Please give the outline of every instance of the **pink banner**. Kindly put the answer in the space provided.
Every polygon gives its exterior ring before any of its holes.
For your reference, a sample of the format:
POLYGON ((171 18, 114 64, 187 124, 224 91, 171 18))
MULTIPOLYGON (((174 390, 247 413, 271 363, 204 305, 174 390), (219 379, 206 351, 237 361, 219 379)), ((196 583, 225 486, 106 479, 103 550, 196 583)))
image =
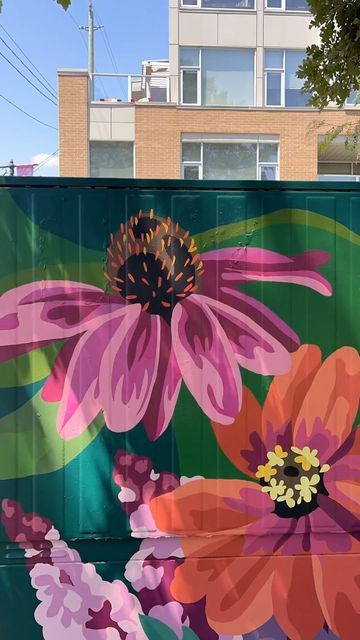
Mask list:
POLYGON ((17 176, 25 177, 32 176, 33 176, 34 170, 34 165, 32 164, 27 164, 25 165, 17 165, 16 170, 17 168, 17 176))

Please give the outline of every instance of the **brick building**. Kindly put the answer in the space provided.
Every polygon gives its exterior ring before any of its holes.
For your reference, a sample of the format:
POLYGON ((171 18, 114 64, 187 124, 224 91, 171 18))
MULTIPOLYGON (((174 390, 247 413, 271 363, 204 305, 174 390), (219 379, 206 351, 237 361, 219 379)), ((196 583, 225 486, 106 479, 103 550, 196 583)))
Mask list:
POLYGON ((86 70, 59 70, 60 175, 68 176, 211 179, 263 179, 303 180, 332 179, 357 180, 360 170, 355 153, 345 148, 341 137, 321 154, 319 147, 321 136, 334 126, 359 119, 360 112, 353 95, 343 109, 329 108, 321 113, 307 106, 308 97, 301 92, 301 82, 295 73, 304 56, 306 46, 317 41, 318 33, 309 27, 311 19, 306 0, 169 0, 170 25, 169 34, 169 60, 144 61, 139 76, 97 74, 91 79, 86 70), (89 100, 91 81, 95 84, 95 100, 89 100))

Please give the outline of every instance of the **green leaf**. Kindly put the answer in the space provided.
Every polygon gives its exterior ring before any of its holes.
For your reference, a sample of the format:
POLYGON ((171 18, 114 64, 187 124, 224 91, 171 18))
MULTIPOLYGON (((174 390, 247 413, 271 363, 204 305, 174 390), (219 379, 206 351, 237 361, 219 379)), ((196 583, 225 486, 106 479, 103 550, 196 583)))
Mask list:
POLYGON ((183 630, 183 636, 182 640, 199 640, 198 636, 197 636, 191 628, 183 626, 182 628, 183 630))
POLYGON ((68 9, 71 4, 71 0, 57 0, 57 3, 61 5, 65 10, 68 9))
POLYGON ((62 343, 58 343, 32 351, 21 356, 16 357, 10 360, 0 363, 0 388, 9 388, 26 386, 40 381, 49 376, 54 360, 62 343))
POLYGON ((32 399, 15 412, 7 415, 0 420, 0 480, 38 475, 52 472, 62 468, 77 456, 91 443, 105 424, 101 413, 84 433, 72 440, 66 441, 59 436, 56 427, 56 417, 59 406, 57 403, 46 403, 42 401, 40 391, 32 399))
POLYGON ((172 629, 163 623, 154 618, 145 616, 143 615, 139 615, 140 622, 148 640, 178 640, 177 636, 172 629))

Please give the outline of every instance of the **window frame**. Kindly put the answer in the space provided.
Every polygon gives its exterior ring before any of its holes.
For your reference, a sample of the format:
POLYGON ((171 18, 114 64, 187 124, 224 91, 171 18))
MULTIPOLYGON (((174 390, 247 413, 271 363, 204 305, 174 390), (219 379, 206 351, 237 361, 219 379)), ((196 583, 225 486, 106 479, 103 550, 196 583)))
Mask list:
POLYGON ((244 144, 251 143, 256 144, 256 169, 257 181, 261 181, 261 170, 265 167, 274 167, 276 176, 274 180, 279 180, 280 174, 280 139, 266 139, 260 136, 244 138, 227 138, 225 137, 217 139, 210 138, 208 139, 201 137, 187 138, 181 140, 181 178, 184 179, 185 167, 199 167, 199 176, 198 180, 203 180, 204 170, 204 144, 217 144, 221 145, 226 144, 244 144), (189 143, 194 142, 200 144, 200 161, 184 161, 182 152, 183 144, 189 143), (260 162, 260 144, 277 144, 277 162, 260 162))
MULTIPOLYGON (((190 66, 192 65, 181 65, 181 61, 180 56, 179 59, 179 64, 180 92, 180 99, 181 105, 188 106, 201 106, 202 98, 201 66, 202 60, 202 47, 182 47, 179 49, 197 49, 199 53, 199 61, 198 65, 190 66), (197 75, 197 101, 192 103, 184 102, 184 82, 183 80, 184 72, 191 72, 197 75)), ((178 55, 181 56, 181 50, 178 55)))
POLYGON ((276 48, 266 47, 264 50, 264 106, 271 109, 281 108, 290 109, 307 109, 312 108, 307 105, 301 106, 290 106, 286 105, 286 52, 304 52, 304 59, 306 55, 306 50, 300 49, 280 49, 276 48), (267 99, 267 88, 268 74, 271 73, 281 73, 281 104, 277 105, 269 105, 267 99), (276 67, 272 68, 266 66, 265 62, 266 56, 266 51, 282 51, 283 68, 276 67))
POLYGON ((274 7, 268 7, 268 0, 265 0, 264 5, 265 12, 266 11, 280 13, 282 12, 300 14, 311 14, 311 10, 309 9, 286 9, 286 0, 281 0, 281 7, 278 8, 274 7))
POLYGON ((180 9, 184 9, 192 11, 195 10, 214 11, 218 12, 224 11, 247 12, 245 11, 256 12, 257 8, 257 0, 253 0, 254 4, 254 8, 242 7, 203 7, 202 2, 204 0, 197 0, 195 5, 190 5, 184 4, 184 0, 179 0, 180 9))
POLYGON ((179 48, 179 87, 180 105, 188 107, 219 108, 227 109, 234 108, 245 109, 254 108, 256 105, 257 94, 256 93, 257 88, 256 81, 256 57, 257 53, 256 48, 248 47, 204 47, 184 46, 179 48), (202 56, 205 49, 227 50, 236 51, 251 51, 253 54, 253 75, 252 98, 252 104, 248 105, 207 105, 202 103, 203 94, 202 93, 202 56), (183 73, 184 71, 197 72, 197 102, 190 103, 184 102, 184 90, 183 73), (199 64, 193 66, 181 64, 181 49, 197 49, 199 52, 199 64))

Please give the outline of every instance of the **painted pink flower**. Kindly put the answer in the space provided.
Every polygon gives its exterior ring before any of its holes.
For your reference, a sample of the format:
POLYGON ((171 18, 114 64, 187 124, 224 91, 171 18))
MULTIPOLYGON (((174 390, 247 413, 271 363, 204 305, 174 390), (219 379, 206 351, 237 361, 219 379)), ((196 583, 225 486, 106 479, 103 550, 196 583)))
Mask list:
POLYGON ((5 360, 56 341, 65 340, 43 390, 43 400, 60 403, 57 421, 58 431, 65 440, 80 435, 102 410, 109 430, 126 432, 142 421, 150 439, 156 439, 162 434, 172 417, 182 379, 207 416, 212 420, 223 424, 232 424, 241 406, 242 388, 239 365, 261 375, 274 375, 286 372, 290 366, 290 355, 299 345, 298 337, 282 320, 261 303, 239 290, 236 286, 254 281, 292 283, 309 287, 323 295, 331 295, 331 286, 316 269, 328 261, 328 253, 312 251, 289 257, 267 250, 251 248, 229 248, 198 254, 194 240, 169 218, 165 220, 142 212, 111 237, 106 275, 112 294, 105 293, 100 288, 82 283, 51 280, 27 284, 8 291, 0 299, 0 360, 5 360))

